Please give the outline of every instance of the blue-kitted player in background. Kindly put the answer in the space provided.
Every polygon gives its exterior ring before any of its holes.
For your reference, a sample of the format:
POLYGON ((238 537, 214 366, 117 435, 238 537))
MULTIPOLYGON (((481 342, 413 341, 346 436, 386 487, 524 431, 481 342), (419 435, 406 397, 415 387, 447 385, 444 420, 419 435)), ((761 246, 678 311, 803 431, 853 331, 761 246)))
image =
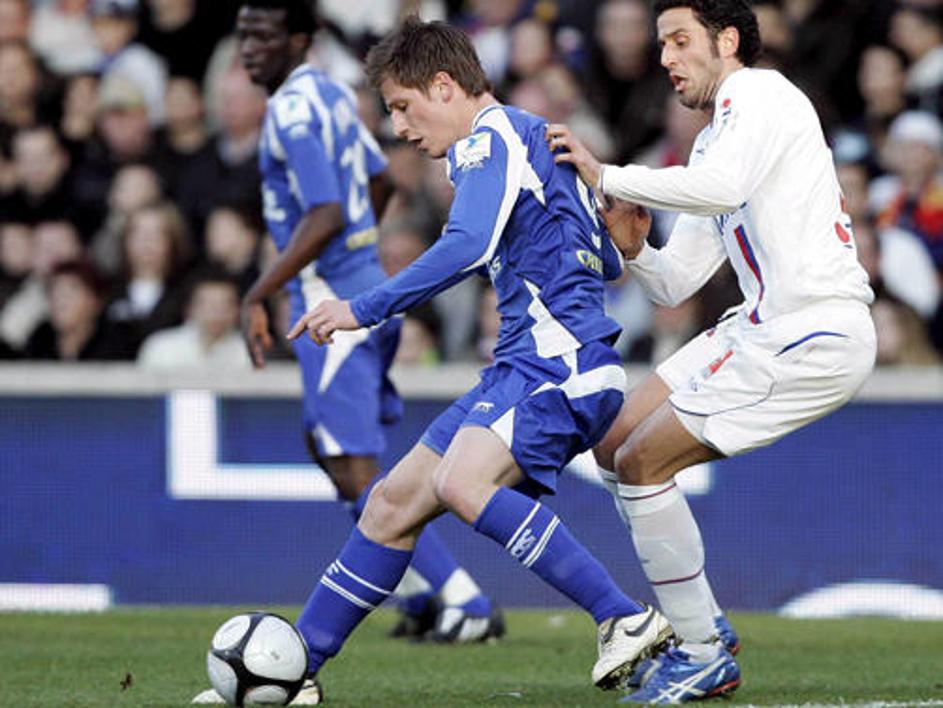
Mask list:
POLYGON ((366 71, 388 106, 396 134, 432 157, 446 157, 455 195, 446 229, 436 243, 405 270, 360 295, 323 301, 298 321, 288 336, 308 333, 317 343, 341 346, 350 332, 363 333, 484 268, 496 287, 501 323, 494 363, 482 372, 480 383, 436 419, 419 442, 373 490, 356 528, 308 601, 297 623, 309 646, 310 674, 338 652, 349 633, 394 589, 413 558, 415 540, 427 522, 448 510, 505 548, 512 557, 585 609, 598 625, 598 658, 591 677, 600 688, 617 688, 639 662, 663 645, 672 631, 662 614, 625 596, 599 562, 573 536, 557 516, 534 498, 555 491, 557 474, 572 457, 600 441, 622 405, 624 373, 612 344, 621 328, 603 313, 604 278, 620 275, 622 263, 596 213, 593 197, 570 166, 556 165, 544 138, 544 120, 496 102, 468 37, 455 27, 408 17, 403 26, 370 50, 366 71))
MULTIPOLYGON (((260 143, 260 167, 263 179, 264 217, 280 254, 246 294, 243 307, 243 329, 255 366, 264 366, 265 352, 272 344, 264 301, 287 285, 294 319, 325 298, 356 296, 386 279, 377 256, 377 219, 393 191, 384 171, 387 163, 375 141, 358 117, 353 92, 304 62, 317 20, 310 3, 303 0, 248 0, 242 3, 237 22, 240 57, 252 80, 271 93, 260 143)), ((400 321, 392 320, 373 330, 345 333, 332 348, 323 348, 306 339, 294 343, 303 378, 305 427, 311 452, 330 476, 341 498, 351 503, 357 517, 379 472, 377 457, 385 446, 383 426, 400 418, 403 404, 386 375, 399 341, 400 321)), ((401 604, 406 612, 397 633, 416 636, 424 633, 438 641, 476 641, 503 634, 503 622, 499 614, 430 528, 418 545, 409 579, 413 594, 401 604)))

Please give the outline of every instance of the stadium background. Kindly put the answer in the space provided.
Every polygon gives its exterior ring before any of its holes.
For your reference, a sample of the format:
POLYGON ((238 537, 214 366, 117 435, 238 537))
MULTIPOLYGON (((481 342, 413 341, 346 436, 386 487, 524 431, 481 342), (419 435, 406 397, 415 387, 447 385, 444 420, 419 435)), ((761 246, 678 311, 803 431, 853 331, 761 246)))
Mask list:
MULTIPOLYGON (((246 82, 228 40, 235 4, 204 0, 0 1, 0 355, 0 607, 100 607, 116 603, 300 603, 346 535, 350 520, 306 459, 301 440, 297 372, 283 350, 265 373, 252 373, 241 355, 219 353, 202 361, 138 356, 149 335, 172 326, 208 327, 185 307, 192 277, 225 270, 241 290, 270 256, 259 223, 253 147, 265 98, 246 82), (60 316, 49 301, 54 285, 76 262, 95 303, 87 312, 60 316), (111 22, 135 24, 127 41, 106 62, 93 30, 111 22), (127 246, 150 230, 164 243, 158 268, 127 246), (95 341, 69 345, 82 322, 91 323, 95 341), (140 298, 141 282, 157 280, 159 296, 140 298)), ((854 405, 765 451, 710 467, 690 481, 689 496, 704 531, 713 581, 725 607, 806 613, 857 612, 943 617, 943 526, 939 514, 943 468, 940 275, 943 264, 943 186, 939 181, 943 16, 933 0, 885 1, 756 2, 763 21, 766 65, 778 67, 802 85, 818 104, 840 170, 860 252, 876 290, 882 366, 854 405)), ((500 97, 572 125, 610 161, 682 162, 697 125, 671 101, 651 43, 646 3, 639 0, 321 2, 330 25, 319 32, 311 60, 355 85, 361 80, 358 59, 399 14, 413 9, 457 23, 471 32, 500 97)), ((403 452, 431 417, 469 384, 488 355, 494 332, 493 300, 481 283, 471 282, 409 316, 396 374, 409 400, 407 418, 391 434, 387 462, 403 452)), ((412 260, 439 230, 449 199, 440 168, 396 145, 369 89, 360 90, 364 117, 383 139, 402 200, 381 231, 381 255, 391 273, 412 260)), ((627 329, 621 348, 634 377, 662 358, 732 301, 732 276, 722 271, 691 304, 672 310, 650 307, 631 281, 611 288, 608 306, 627 329)), ((609 500, 578 468, 551 504, 633 593, 646 596, 646 584, 609 500)), ((442 533, 489 592, 507 606, 558 605, 562 601, 452 520, 441 521, 442 533)), ((214 318, 228 323, 217 339, 232 342, 237 315, 230 306, 214 318)), ((670 216, 659 215, 655 245, 670 227, 670 216)))

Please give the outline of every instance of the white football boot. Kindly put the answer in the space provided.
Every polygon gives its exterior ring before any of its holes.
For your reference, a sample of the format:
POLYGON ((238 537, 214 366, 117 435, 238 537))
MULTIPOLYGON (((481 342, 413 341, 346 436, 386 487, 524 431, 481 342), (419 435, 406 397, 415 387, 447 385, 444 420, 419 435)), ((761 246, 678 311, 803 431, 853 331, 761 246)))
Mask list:
MULTIPOLYGON (((321 686, 317 679, 310 678, 305 680, 304 684, 299 692, 295 697, 288 705, 292 706, 311 705, 317 705, 321 703, 323 699, 323 691, 321 686)), ((194 697, 191 702, 193 704, 205 704, 226 705, 226 702, 214 689, 210 688, 201 692, 194 697)))
POLYGON ((639 662, 662 650, 673 635, 673 630, 667 619, 656 609, 643 603, 644 612, 634 615, 610 618, 598 626, 598 659, 592 670, 592 679, 594 684, 604 690, 614 690, 622 687, 623 683, 632 675, 639 662))

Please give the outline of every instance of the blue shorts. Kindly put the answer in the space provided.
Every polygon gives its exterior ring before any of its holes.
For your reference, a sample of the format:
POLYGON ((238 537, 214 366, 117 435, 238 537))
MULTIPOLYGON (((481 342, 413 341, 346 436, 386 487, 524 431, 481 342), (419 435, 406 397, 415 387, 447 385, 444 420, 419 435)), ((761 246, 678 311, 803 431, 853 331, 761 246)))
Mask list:
POLYGON ((590 342, 571 354, 545 359, 536 356, 499 361, 482 371, 479 384, 455 402, 433 422, 422 437, 422 443, 443 456, 457 431, 464 426, 473 425, 490 428, 503 440, 527 479, 521 490, 532 494, 555 493, 557 475, 572 458, 600 441, 616 417, 622 404, 626 379, 618 354, 604 342, 590 342))
POLYGON ((301 368, 303 381, 303 414, 305 427, 315 441, 319 455, 329 457, 350 455, 363 456, 378 456, 385 447, 384 426, 396 422, 403 415, 403 403, 387 375, 398 345, 401 320, 392 319, 373 329, 334 333, 334 344, 319 347, 306 335, 295 340, 294 349, 301 368))

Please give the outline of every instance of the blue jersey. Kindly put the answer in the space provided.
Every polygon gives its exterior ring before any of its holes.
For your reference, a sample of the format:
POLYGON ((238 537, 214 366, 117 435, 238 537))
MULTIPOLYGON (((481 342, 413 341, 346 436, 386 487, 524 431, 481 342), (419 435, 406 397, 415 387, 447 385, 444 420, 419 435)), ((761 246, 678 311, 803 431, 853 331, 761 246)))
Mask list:
POLYGON ((455 144, 448 153, 449 175, 456 189, 446 229, 436 243, 404 271, 351 301, 353 312, 362 325, 371 325, 437 294, 484 266, 496 288, 501 325, 494 358, 498 359, 535 353, 544 359, 573 351, 590 341, 611 339, 621 330, 618 324, 604 315, 604 280, 621 274, 621 260, 596 213, 593 197, 571 166, 556 164, 544 138, 546 121, 523 111, 500 104, 483 109, 474 121, 471 135, 455 144))
MULTIPOLYGON (((264 215, 269 232, 280 251, 288 245, 300 221, 310 209, 326 203, 340 203, 344 218, 344 228, 329 241, 315 262, 308 265, 288 283, 293 320, 327 297, 351 298, 385 279, 378 260, 376 221, 369 193, 369 178, 385 169, 386 162, 378 146, 358 117, 353 92, 309 66, 298 67, 269 100, 260 145, 260 168, 263 180, 264 215)), ((294 349, 301 368, 304 388, 303 407, 305 424, 323 458, 350 455, 377 456, 385 447, 383 427, 401 416, 402 404, 387 376, 399 339, 399 321, 392 321, 377 329, 343 334, 332 347, 319 347, 306 337, 295 340, 294 349)))
POLYGON ((342 206, 345 227, 328 243, 315 263, 305 269, 288 284, 296 312, 305 310, 322 297, 333 294, 343 298, 350 297, 380 282, 385 277, 378 262, 376 221, 370 198, 369 179, 385 168, 386 162, 378 145, 358 117, 355 98, 349 88, 332 80, 311 66, 303 65, 293 71, 268 102, 261 141, 259 163, 263 181, 264 216, 270 233, 280 251, 287 246, 296 227, 307 211, 322 204, 336 202, 342 206))

